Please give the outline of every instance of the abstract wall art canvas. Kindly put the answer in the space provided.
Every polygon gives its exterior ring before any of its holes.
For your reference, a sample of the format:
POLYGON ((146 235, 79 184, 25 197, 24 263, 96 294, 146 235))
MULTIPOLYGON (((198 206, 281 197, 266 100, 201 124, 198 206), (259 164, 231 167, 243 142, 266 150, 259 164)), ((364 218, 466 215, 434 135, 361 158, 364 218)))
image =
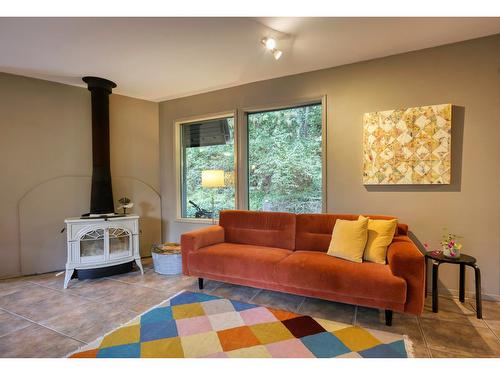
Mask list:
POLYGON ((363 181, 364 185, 374 185, 397 184, 405 185, 412 184, 450 184, 451 176, 451 122, 452 104, 442 104, 402 109, 368 113, 364 114, 363 146, 364 152, 363 181))

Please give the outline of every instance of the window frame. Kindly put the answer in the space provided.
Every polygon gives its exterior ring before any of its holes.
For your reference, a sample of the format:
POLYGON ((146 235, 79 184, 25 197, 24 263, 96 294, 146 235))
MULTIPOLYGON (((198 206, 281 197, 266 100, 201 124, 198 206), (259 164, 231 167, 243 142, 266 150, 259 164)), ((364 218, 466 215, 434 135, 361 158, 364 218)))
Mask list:
POLYGON ((322 129, 321 133, 322 137, 321 143, 322 161, 322 213, 327 213, 327 131, 326 120, 327 116, 326 95, 292 101, 288 101, 271 105, 265 105, 245 108, 240 111, 238 121, 240 125, 239 131, 240 135, 238 153, 240 162, 239 169, 239 178, 238 182, 241 187, 245 189, 244 194, 239 194, 240 198, 238 202, 240 207, 247 210, 249 209, 249 186, 248 184, 249 162, 248 148, 249 144, 248 139, 248 115, 254 113, 268 112, 301 107, 318 104, 322 107, 321 125, 322 129))
MULTIPOLYGON (((183 168, 181 150, 181 125, 201 121, 232 117, 234 122, 234 169, 235 209, 249 210, 248 181, 248 114, 269 111, 299 107, 316 104, 322 104, 322 140, 321 144, 322 152, 322 213, 326 213, 328 206, 327 177, 327 107, 327 95, 318 96, 286 101, 270 104, 269 103, 256 106, 246 107, 236 109, 181 118, 174 120, 174 141, 173 158, 175 165, 175 214, 175 222, 198 224, 212 224, 212 219, 192 218, 182 218, 182 172, 183 168)), ((218 224, 218 218, 214 221, 218 224)))
MULTIPOLYGON (((183 174, 184 164, 181 141, 181 126, 187 124, 210 120, 214 120, 231 117, 233 118, 234 130, 233 138, 234 138, 233 154, 234 164, 233 166, 234 172, 235 209, 238 209, 238 194, 239 188, 238 179, 238 132, 238 118, 236 110, 232 110, 199 116, 192 116, 178 119, 174 121, 174 136, 175 144, 174 151, 175 171, 175 184, 176 206, 176 216, 175 221, 185 223, 211 224, 213 219, 203 218, 182 218, 183 180, 182 172, 183 174)), ((218 224, 218 218, 214 221, 218 224)))

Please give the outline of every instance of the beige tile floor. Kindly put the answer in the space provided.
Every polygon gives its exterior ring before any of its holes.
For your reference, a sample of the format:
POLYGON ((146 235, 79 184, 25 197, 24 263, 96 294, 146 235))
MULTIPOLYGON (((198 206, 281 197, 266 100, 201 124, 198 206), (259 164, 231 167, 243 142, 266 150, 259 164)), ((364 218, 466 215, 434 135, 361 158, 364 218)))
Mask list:
MULTIPOLYGON (((197 279, 183 276, 167 277, 153 272, 150 258, 143 260, 146 272, 143 276, 136 272, 101 279, 81 281, 72 280, 68 289, 63 290, 63 275, 48 274, 0 281, 0 357, 61 357, 117 327, 183 289, 198 291, 197 279)), ((375 329, 408 335, 414 344, 416 357, 500 357, 500 302, 484 301, 483 310, 484 320, 476 319, 473 301, 461 303, 457 300, 440 297, 440 311, 436 314, 431 312, 429 299, 420 318, 395 313, 392 327, 385 326, 383 311, 355 306, 206 280, 204 292, 225 297, 288 310, 300 313, 361 326, 370 329, 375 329)))

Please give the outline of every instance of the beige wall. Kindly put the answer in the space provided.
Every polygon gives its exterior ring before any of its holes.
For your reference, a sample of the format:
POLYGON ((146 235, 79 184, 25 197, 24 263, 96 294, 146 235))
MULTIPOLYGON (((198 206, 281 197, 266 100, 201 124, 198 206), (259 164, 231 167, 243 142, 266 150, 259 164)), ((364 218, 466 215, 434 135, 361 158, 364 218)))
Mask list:
MULTIPOLYGON (((66 260, 65 235, 60 233, 65 217, 79 215, 89 210, 91 165, 91 127, 90 92, 86 89, 18 76, 0 73, 0 277, 51 271, 62 269, 66 260)), ((135 212, 141 215, 141 246, 143 254, 147 254, 151 243, 161 238, 159 183, 158 104, 112 94, 110 101, 111 162, 115 201, 126 194, 136 203, 135 212)))
POLYGON ((118 205, 117 200, 124 196, 131 198, 134 203, 133 212, 140 215, 140 229, 142 233, 140 239, 142 256, 150 255, 151 244, 161 242, 161 206, 159 172, 159 112, 158 103, 151 102, 113 94, 110 98, 110 138, 111 168, 113 181, 113 193, 115 201, 115 209, 118 205))
MULTIPOLYGON (((483 293, 499 298, 500 293, 500 146, 500 35, 489 37, 345 66, 260 82, 160 103, 160 167, 164 239, 178 240, 181 233, 201 225, 175 222, 175 171, 173 159, 174 133, 173 124, 176 119, 212 113, 294 101, 298 99, 326 95, 327 123, 327 211, 339 213, 371 213, 395 215, 407 224, 420 241, 437 245, 443 226, 463 236, 464 251, 476 257, 483 273, 483 293), (366 112, 452 102, 456 106, 453 136, 453 180, 451 186, 381 187, 366 188, 362 183, 362 115, 366 112)), ((444 264, 441 268, 441 280, 450 291, 455 292, 458 287, 457 271, 455 267, 444 264)), ((468 270, 467 290, 473 291, 472 274, 468 270)))

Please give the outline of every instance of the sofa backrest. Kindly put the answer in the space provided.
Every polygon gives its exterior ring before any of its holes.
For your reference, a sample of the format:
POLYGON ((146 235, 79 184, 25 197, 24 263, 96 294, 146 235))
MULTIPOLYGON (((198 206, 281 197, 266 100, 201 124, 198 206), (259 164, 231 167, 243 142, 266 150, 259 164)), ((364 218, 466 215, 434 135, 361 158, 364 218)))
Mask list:
POLYGON ((289 213, 266 212, 235 210, 220 211, 219 225, 224 227, 225 242, 255 245, 273 247, 277 247, 292 250, 295 248, 295 243, 296 215, 289 213))
MULTIPOLYGON (((296 233, 295 237, 296 241, 295 246, 295 250, 305 250, 326 252, 331 241, 331 237, 336 219, 351 220, 357 220, 360 215, 334 214, 298 214, 296 217, 296 233)), ((408 228, 407 224, 398 223, 397 232, 396 234, 405 235, 407 234, 408 228)), ((396 218, 391 216, 371 215, 362 215, 374 219, 380 219, 384 220, 388 219, 392 219, 396 218)))

